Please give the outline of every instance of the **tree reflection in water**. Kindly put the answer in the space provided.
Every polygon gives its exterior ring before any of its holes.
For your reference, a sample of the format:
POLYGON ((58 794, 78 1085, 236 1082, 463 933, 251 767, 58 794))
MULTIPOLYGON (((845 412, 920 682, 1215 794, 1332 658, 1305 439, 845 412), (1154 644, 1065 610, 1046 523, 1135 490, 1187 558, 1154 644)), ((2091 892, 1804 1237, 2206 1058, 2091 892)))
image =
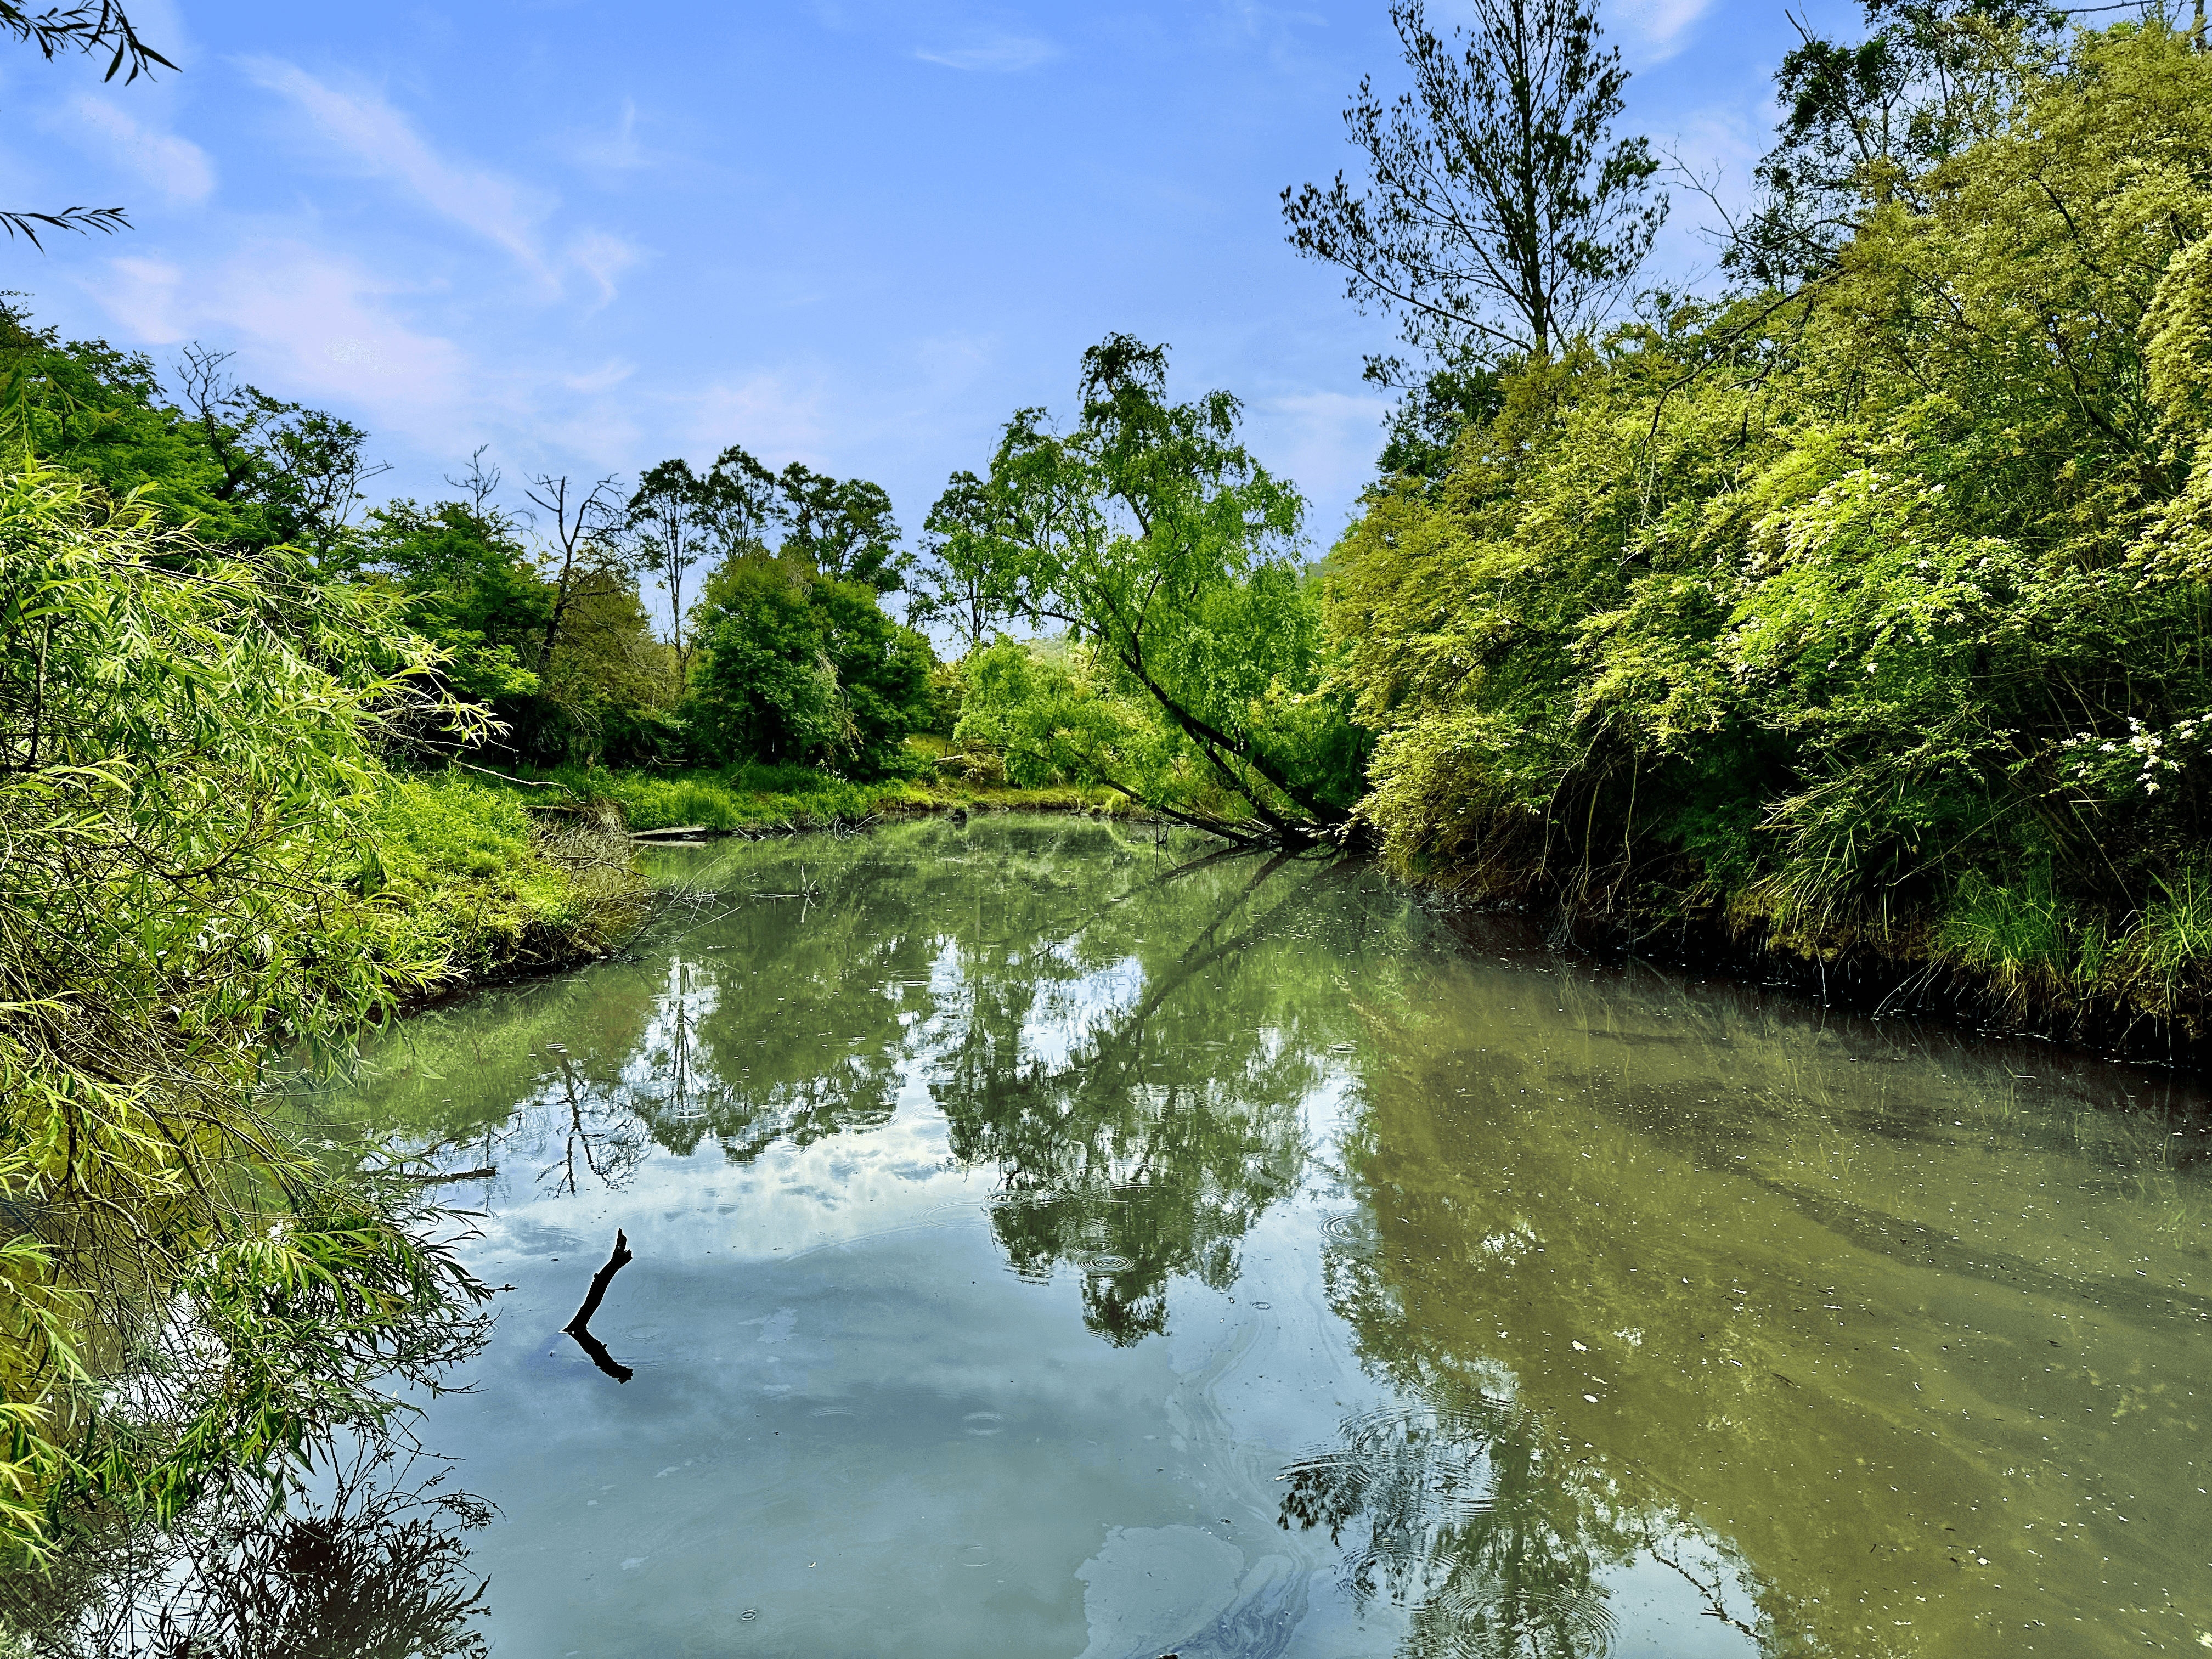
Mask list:
POLYGON ((1300 1108, 1328 1076, 1326 1050, 1358 1037, 1358 1015, 1336 988, 1353 958, 1371 951, 1370 990, 1402 947, 1403 911, 1367 901, 1381 878, 1362 866, 1218 853, 1210 840, 1080 819, 1000 823, 975 832, 939 821, 891 825, 868 837, 736 847, 686 883, 686 906, 672 909, 636 959, 520 992, 490 1047, 481 1018, 412 1021, 377 1093, 380 1130, 436 1131, 482 1161, 525 1168, 557 1188, 623 1186, 651 1145, 684 1157, 713 1145, 735 1163, 878 1128, 924 1091, 943 1114, 953 1158, 995 1176, 992 1224, 1017 1271, 1039 1279, 1076 1267, 1089 1326, 1117 1345, 1164 1329, 1170 1280, 1182 1273, 1224 1289, 1237 1276, 1238 1243, 1267 1206, 1297 1188, 1308 1159, 1300 1108))
POLYGON ((1548 1659, 1584 1659, 1606 1650, 1615 1621, 1598 1574, 1632 1559, 1644 1540, 1642 1528, 1613 1525, 1588 1507, 1538 1425, 1510 1405, 1477 1395, 1464 1411, 1398 1410, 1348 1420, 1342 1448, 1291 1465, 1279 1520, 1284 1528, 1327 1528, 1333 1542, 1346 1546, 1344 1582, 1361 1605, 1380 1597, 1413 1610, 1402 1653, 1424 1658, 1501 1659, 1522 1654, 1548 1659))
POLYGON ((485 1608, 483 1582, 470 1572, 463 1533, 487 1524, 494 1511, 478 1498, 444 1488, 442 1473, 424 1477, 388 1449, 365 1451, 341 1468, 322 1499, 300 1498, 270 1514, 255 1494, 240 1492, 205 1503, 168 1534, 114 1522, 87 1536, 57 1577, 24 1575, 0 1582, 0 1613, 27 1659, 480 1659, 488 1648, 474 1621, 485 1608))
MULTIPOLYGON (((1745 1574, 1709 1540, 1680 1528, 1668 1507, 1624 1486, 1620 1474, 1514 1399, 1515 1376, 1504 1365, 1477 1357, 1432 1351, 1416 1364, 1389 1366, 1413 1404, 1346 1419, 1340 1446, 1289 1465, 1278 1521, 1285 1529, 1323 1529, 1344 1552, 1343 1583, 1358 1605, 1382 1600, 1407 1611, 1403 1659, 1595 1659, 1610 1648, 1617 1622, 1604 1577, 1647 1561, 1686 1581, 1710 1618, 1756 1642, 1760 1633, 1730 1610, 1745 1574)), ((1371 1255, 1352 1249, 1330 1261, 1331 1300, 1363 1333, 1406 1328, 1402 1312, 1371 1255)))
POLYGON ((949 1122, 955 1156, 1000 1173, 992 1224, 1017 1272, 1048 1278, 1060 1261, 1080 1266, 1085 1325, 1120 1346, 1166 1328, 1168 1279, 1181 1272, 1224 1291, 1238 1274, 1237 1244, 1269 1205, 1297 1188, 1308 1154, 1299 1107, 1321 1079, 1311 1042, 1294 1029, 1308 1011, 1304 984, 1267 945, 1288 939, 1325 871, 1246 860, 1181 867, 1125 896, 1134 935, 1115 940, 1132 953, 1103 963, 1087 929, 1088 953, 1048 937, 1010 972, 994 973, 988 959, 962 963, 969 998, 958 1036, 941 1060, 933 1092, 949 1122), (1243 878, 1194 937, 1188 891, 1173 891, 1170 917, 1185 918, 1181 929, 1151 926, 1144 900, 1204 872, 1243 878), (1179 932, 1181 949, 1161 948, 1179 932))
POLYGON ((1365 906, 1331 902, 1348 870, 1327 861, 1163 853, 1144 835, 1083 823, 994 834, 975 844, 949 824, 908 826, 867 841, 811 848, 803 884, 754 849, 716 894, 711 928, 678 932, 648 970, 658 981, 619 1080, 600 1097, 640 1121, 660 1146, 687 1155, 711 1138, 736 1162, 889 1122, 903 1082, 919 1073, 945 1118, 954 1158, 997 1173, 992 1224, 1016 1271, 1039 1279, 1077 1266, 1088 1327, 1119 1346, 1166 1328, 1168 1283, 1179 1273, 1224 1289, 1237 1275, 1237 1244, 1267 1206, 1298 1187, 1308 1153, 1299 1108, 1323 1078, 1319 1053, 1349 1035, 1353 1016, 1326 988, 1355 937, 1317 948, 1316 932, 1376 925, 1365 906), (772 965, 756 980, 729 975, 723 963, 772 965))

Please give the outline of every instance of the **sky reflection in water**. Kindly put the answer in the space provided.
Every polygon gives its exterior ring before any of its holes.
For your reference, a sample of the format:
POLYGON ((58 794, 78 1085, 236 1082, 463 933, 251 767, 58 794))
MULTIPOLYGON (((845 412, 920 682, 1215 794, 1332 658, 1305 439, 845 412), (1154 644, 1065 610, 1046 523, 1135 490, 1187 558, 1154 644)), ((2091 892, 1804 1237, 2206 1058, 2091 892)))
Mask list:
POLYGON ((1204 843, 1079 819, 1012 819, 713 848, 670 855, 692 896, 631 960, 487 996, 410 1023, 346 1114, 499 1174, 453 1192, 490 1212, 473 1263, 510 1292, 471 1395, 434 1403, 422 1433, 500 1513, 471 1542, 495 1653, 1205 1656, 1988 1655, 2191 1650, 2212 1626, 2212 1498, 2203 1442, 2208 1137, 2197 1097, 2154 1076, 1928 1029, 1831 1018, 1752 989, 1554 958, 1512 923, 1440 922, 1368 866, 1206 857, 1204 843), (592 1327, 632 1379, 618 1385, 561 1332, 620 1226, 635 1250, 592 1327))

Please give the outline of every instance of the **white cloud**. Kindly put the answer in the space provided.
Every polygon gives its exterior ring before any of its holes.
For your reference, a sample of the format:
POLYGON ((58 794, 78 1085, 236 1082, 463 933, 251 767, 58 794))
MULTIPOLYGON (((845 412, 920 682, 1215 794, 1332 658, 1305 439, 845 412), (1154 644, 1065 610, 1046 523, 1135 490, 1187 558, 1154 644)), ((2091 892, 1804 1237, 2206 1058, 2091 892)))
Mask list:
POLYGON ((562 375, 561 380, 564 386, 579 392, 596 393, 608 390, 626 380, 635 372, 635 365, 617 360, 611 360, 598 368, 580 374, 562 375))
POLYGON ((583 228, 570 236, 565 251, 568 261, 588 275, 599 289, 601 305, 611 301, 617 295, 615 278, 641 261, 643 254, 632 244, 615 234, 583 228))
POLYGON ((172 201, 195 204, 205 200, 216 186, 215 171, 206 154, 191 141, 148 125, 104 97, 81 92, 63 105, 58 125, 86 147, 106 155, 113 163, 164 192, 172 201))
POLYGON ((274 239, 252 241, 221 261, 190 270, 155 258, 121 258, 108 262, 112 279, 94 290, 112 316, 135 337, 158 346, 202 337, 236 349, 238 374, 285 396, 334 402, 361 411, 371 424, 442 444, 469 411, 472 366, 454 342, 412 330, 389 312, 386 301, 397 289, 351 262, 298 243, 274 239))
POLYGON ((241 67, 251 81, 293 103, 327 142, 366 173, 400 186, 430 210, 506 250, 534 271, 550 279, 539 245, 538 228, 556 204, 551 196, 489 170, 451 161, 439 155, 401 112, 372 90, 338 88, 283 60, 262 58, 242 60, 241 67))
POLYGON ((821 467, 829 463, 817 447, 825 430, 817 394, 795 391, 777 375, 762 372, 733 384, 716 384, 691 399, 691 417, 686 423, 686 436, 697 453, 709 457, 732 443, 742 444, 765 462, 778 465, 794 459, 821 467))
POLYGON ((922 60, 960 70, 1015 74, 1035 68, 1061 56, 1060 48, 1047 41, 1028 37, 996 34, 981 37, 966 46, 934 50, 915 47, 915 56, 922 60))
POLYGON ((1647 62, 1664 61, 1685 46, 1686 31, 1710 7, 1711 0, 1628 0, 1612 8, 1610 17, 1622 21, 1626 29, 1640 40, 1648 50, 1647 62))
POLYGON ((115 280, 94 289, 104 306, 133 337, 154 345, 174 344, 191 337, 191 325, 179 312, 179 291, 185 279, 182 268, 161 261, 125 256, 108 262, 115 280))
POLYGON ((621 173, 638 171, 653 165, 659 159, 647 151, 636 137, 637 110, 635 102, 625 99, 619 118, 611 131, 574 138, 566 146, 571 156, 584 167, 600 173, 621 173))

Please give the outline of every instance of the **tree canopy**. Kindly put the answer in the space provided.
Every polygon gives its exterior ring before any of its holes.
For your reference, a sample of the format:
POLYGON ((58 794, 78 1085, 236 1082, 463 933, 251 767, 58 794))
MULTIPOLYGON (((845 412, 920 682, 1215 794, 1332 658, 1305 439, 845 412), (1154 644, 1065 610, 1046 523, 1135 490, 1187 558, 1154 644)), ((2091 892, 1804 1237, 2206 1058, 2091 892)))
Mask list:
POLYGON ((903 738, 927 721, 932 706, 929 672, 933 659, 925 639, 884 615, 872 586, 825 576, 810 561, 788 556, 750 555, 721 565, 706 584, 698 616, 700 660, 687 704, 702 752, 717 760, 834 765, 871 778, 901 770, 903 738))
POLYGON ((1389 12, 1413 86, 1386 104, 1367 78, 1343 118, 1373 178, 1369 191, 1356 190, 1341 172, 1327 189, 1310 184, 1281 192, 1290 243, 1301 254, 1341 268, 1349 300, 1389 312, 1419 355, 1448 368, 1505 353, 1546 355, 1600 322, 1640 266, 1667 208, 1648 188, 1657 166, 1644 137, 1613 138, 1627 75, 1617 49, 1605 49, 1594 0, 1474 0, 1471 25, 1442 38, 1429 27, 1423 0, 1400 0, 1389 12))
MULTIPOLYGON (((963 554, 1037 622, 1062 626, 1090 649, 1112 683, 1144 699, 1177 738, 1187 767, 1233 798, 1265 835, 1301 841, 1330 834, 1348 824, 1344 754, 1357 745, 1312 742, 1313 728, 1333 721, 1337 710, 1323 693, 1320 616, 1294 557, 1304 505, 1295 488, 1267 471, 1238 441, 1239 402, 1219 390, 1183 404, 1168 401, 1166 349, 1114 334, 1085 353, 1079 381, 1080 421, 1068 434, 1055 433, 1041 409, 1019 410, 1008 422, 986 478, 957 477, 933 517, 948 526, 980 510, 989 513, 988 534, 959 543, 963 554)), ((1170 806, 1164 793, 1102 753, 1093 759, 1097 777, 1156 805, 1235 835, 1249 835, 1217 815, 1170 806)))

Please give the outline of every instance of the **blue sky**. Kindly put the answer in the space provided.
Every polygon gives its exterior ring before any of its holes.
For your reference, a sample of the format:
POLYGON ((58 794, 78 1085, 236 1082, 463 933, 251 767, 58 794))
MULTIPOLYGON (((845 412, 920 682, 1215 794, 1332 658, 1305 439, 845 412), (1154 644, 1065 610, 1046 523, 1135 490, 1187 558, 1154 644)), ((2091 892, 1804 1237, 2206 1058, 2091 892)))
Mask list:
MULTIPOLYGON (((482 442, 514 485, 537 471, 631 474, 672 453, 702 462, 726 443, 885 484, 911 537, 951 469, 981 465, 1006 416, 1029 403, 1066 410, 1082 348, 1117 328, 1171 344, 1181 390, 1224 385, 1246 399, 1254 447, 1307 490, 1316 551, 1341 528, 1377 447, 1382 402, 1358 380, 1362 354, 1389 343, 1388 325, 1355 313, 1328 270, 1297 259, 1280 240, 1279 191, 1355 164, 1339 114, 1363 72, 1395 90, 1398 62, 1383 0, 998 6, 932 1, 622 6, 599 0, 477 0, 444 7, 140 0, 130 10, 183 72, 128 88, 0 48, 0 205, 124 204, 134 231, 0 247, 0 287, 27 291, 37 318, 172 359, 188 341, 235 351, 235 370, 270 392, 339 410, 371 429, 391 493, 428 495, 482 442)), ((1635 0, 1603 13, 1633 70, 1626 124, 1739 191, 1771 126, 1771 70, 1794 38, 1778 0, 1635 0)), ((1654 274, 1680 278, 1710 263, 1694 230, 1711 211, 1680 191, 1654 274)), ((1848 29, 1854 10, 1829 3, 1810 15, 1848 29)))

